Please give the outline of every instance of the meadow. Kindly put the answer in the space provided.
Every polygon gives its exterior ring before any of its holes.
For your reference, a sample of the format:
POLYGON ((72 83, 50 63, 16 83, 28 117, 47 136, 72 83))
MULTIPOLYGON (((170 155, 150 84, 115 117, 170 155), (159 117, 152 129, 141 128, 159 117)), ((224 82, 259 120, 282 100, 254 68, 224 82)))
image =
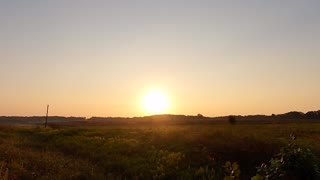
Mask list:
POLYGON ((287 144, 291 134, 295 135, 298 143, 309 148, 315 156, 319 158, 320 148, 320 121, 285 121, 281 122, 267 121, 238 121, 234 124, 221 120, 208 120, 190 121, 186 120, 176 121, 134 121, 127 120, 122 122, 108 121, 75 122, 65 123, 49 123, 49 127, 45 128, 39 125, 17 126, 4 125, 0 127, 0 179, 222 179, 228 175, 225 166, 226 162, 236 162, 239 166, 239 176, 232 179, 251 179, 257 172, 257 167, 264 163, 268 163, 272 157, 276 154, 287 144))

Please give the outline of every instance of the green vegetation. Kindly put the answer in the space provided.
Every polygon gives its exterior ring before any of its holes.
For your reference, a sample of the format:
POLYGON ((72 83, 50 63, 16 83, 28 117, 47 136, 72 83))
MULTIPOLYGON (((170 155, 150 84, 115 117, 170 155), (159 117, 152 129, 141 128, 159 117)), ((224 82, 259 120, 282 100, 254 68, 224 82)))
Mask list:
POLYGON ((304 145, 297 142, 295 136, 291 134, 291 139, 287 145, 281 149, 280 153, 270 160, 270 164, 268 165, 264 163, 259 167, 257 169, 257 175, 252 178, 252 180, 285 179, 320 179, 319 161, 310 148, 304 145))
MULTIPOLYGON (((209 123, 181 122, 176 123, 156 122, 148 124, 143 123, 127 124, 114 124, 110 123, 103 125, 99 122, 97 127, 93 121, 90 125, 86 123, 73 125, 53 124, 48 128, 32 127, 4 126, 0 127, 0 179, 121 179, 229 179, 250 179, 254 176, 262 176, 271 170, 275 161, 282 160, 289 163, 282 164, 280 169, 286 172, 293 168, 300 168, 306 167, 309 171, 312 166, 316 172, 317 156, 320 151, 320 123, 287 123, 279 124, 243 123, 239 120, 235 126, 230 126, 228 121, 220 122, 213 121, 209 123), (291 133, 295 134, 298 138, 297 142, 302 153, 296 155, 291 155, 292 149, 299 147, 292 143, 288 147, 288 138, 291 133), (269 161, 271 157, 274 157, 271 163, 257 170, 257 166, 269 161), (298 164, 291 162, 293 156, 299 159, 298 164), (279 152, 282 146, 281 156, 273 156, 279 152)), ((289 174, 293 176, 300 177, 295 174, 289 174)))
POLYGON ((224 167, 225 169, 225 175, 224 180, 238 180, 240 176, 241 170, 240 172, 239 164, 238 166, 237 162, 232 163, 228 161, 228 163, 227 161, 224 167))

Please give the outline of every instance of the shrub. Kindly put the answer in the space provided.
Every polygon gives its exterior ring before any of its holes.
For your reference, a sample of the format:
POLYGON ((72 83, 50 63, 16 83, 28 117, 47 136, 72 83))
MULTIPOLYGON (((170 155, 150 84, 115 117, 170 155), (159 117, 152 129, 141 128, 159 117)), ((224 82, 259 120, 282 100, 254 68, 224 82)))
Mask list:
POLYGON ((200 114, 197 114, 198 119, 199 118, 203 118, 204 116, 203 115, 199 113, 200 114))
POLYGON ((216 169, 210 168, 207 166, 205 167, 201 167, 197 170, 196 170, 194 179, 200 179, 211 180, 216 179, 217 173, 215 170, 216 169))
POLYGON ((228 120, 230 124, 235 124, 236 123, 236 119, 235 116, 229 116, 228 120))
POLYGON ((171 178, 175 179, 177 175, 176 172, 180 170, 180 165, 183 158, 184 160, 184 154, 180 152, 172 152, 165 150, 160 150, 152 149, 150 156, 151 164, 156 166, 150 169, 150 171, 153 179, 160 179, 171 178))
POLYGON ((230 161, 226 162, 226 163, 224 167, 225 171, 225 175, 224 180, 239 180, 240 175, 240 171, 239 166, 237 162, 232 163, 230 161))
POLYGON ((252 178, 252 180, 267 180, 283 178, 288 179, 320 179, 319 162, 316 157, 309 148, 304 146, 297 143, 295 135, 294 137, 292 134, 288 144, 280 150, 280 153, 270 160, 270 165, 264 164, 257 168, 257 175, 252 178))

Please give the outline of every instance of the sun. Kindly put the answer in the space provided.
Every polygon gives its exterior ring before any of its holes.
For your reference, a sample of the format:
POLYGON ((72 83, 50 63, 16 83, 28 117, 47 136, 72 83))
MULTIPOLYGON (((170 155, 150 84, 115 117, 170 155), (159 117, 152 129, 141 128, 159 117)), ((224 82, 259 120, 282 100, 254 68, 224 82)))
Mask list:
POLYGON ((147 114, 162 114, 166 113, 166 112, 168 108, 168 100, 166 96, 162 93, 158 91, 150 91, 144 98, 144 108, 147 114))

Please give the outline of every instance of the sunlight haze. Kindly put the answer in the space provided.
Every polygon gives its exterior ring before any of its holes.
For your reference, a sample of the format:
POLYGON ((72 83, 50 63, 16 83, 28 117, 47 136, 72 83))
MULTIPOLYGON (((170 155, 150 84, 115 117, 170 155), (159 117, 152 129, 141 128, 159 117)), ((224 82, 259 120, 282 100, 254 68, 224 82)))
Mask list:
POLYGON ((266 1, 254 0, 243 1, 219 0, 120 0, 33 0, 29 1, 9 0, 0 0, 0 115, 21 115, 26 116, 45 115, 46 105, 50 103, 50 115, 73 116, 120 116, 131 117, 162 113, 195 115, 199 113, 208 116, 282 113, 295 110, 303 112, 320 109, 320 70, 320 1, 314 0, 270 0, 266 1), (159 90, 159 95, 150 95, 152 89, 159 90), (143 102, 147 98, 147 109, 143 102))
POLYGON ((168 105, 169 107, 168 99, 166 95, 161 92, 153 90, 154 91, 150 91, 144 98, 144 111, 147 115, 160 114, 164 114, 169 112, 168 105))

